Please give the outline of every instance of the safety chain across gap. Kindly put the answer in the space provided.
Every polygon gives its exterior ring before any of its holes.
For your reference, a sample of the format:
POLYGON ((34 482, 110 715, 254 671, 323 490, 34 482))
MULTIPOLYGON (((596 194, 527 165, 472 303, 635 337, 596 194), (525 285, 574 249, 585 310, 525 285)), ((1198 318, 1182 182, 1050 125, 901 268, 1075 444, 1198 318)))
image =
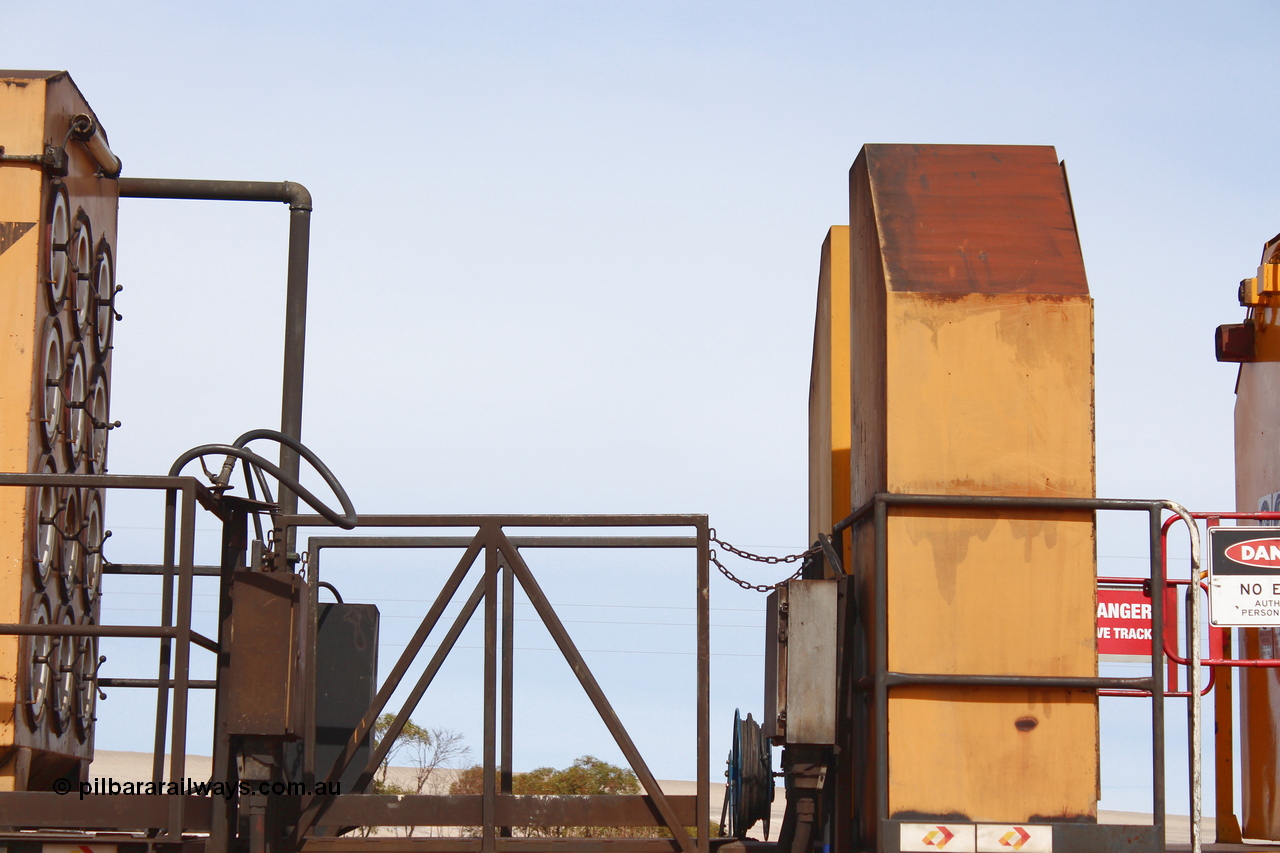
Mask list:
POLYGON ((739 578, 720 562, 714 549, 709 550, 709 559, 725 577, 743 589, 764 593, 771 592, 786 583, 800 577, 809 558, 821 551, 821 545, 815 545, 801 553, 782 556, 757 555, 738 548, 717 537, 715 528, 709 528, 709 538, 711 542, 722 547, 726 551, 744 559, 767 564, 787 564, 801 561, 801 565, 791 576, 773 584, 753 584, 739 578))

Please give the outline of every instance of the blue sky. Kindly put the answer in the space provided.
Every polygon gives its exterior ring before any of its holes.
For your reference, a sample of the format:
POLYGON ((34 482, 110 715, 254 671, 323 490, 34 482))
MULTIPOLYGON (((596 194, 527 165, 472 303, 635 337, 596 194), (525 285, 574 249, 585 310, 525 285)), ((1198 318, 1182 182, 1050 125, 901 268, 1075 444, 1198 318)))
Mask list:
MULTIPOLYGON (((1234 290, 1279 226, 1274 5, 1263 3, 574 3, 63 4, 57 17, 37 5, 7 3, 0 47, 8 68, 67 68, 98 113, 130 176, 300 180, 315 196, 305 435, 365 511, 706 512, 725 538, 772 554, 800 550, 806 534, 806 403, 818 251, 827 226, 847 222, 847 170, 863 142, 1053 144, 1067 164, 1096 313, 1098 491, 1102 496, 1169 497, 1199 510, 1232 505, 1232 368, 1212 361, 1212 328, 1240 317, 1234 290)), ((124 286, 114 372, 112 471, 162 472, 185 447, 277 423, 286 212, 276 206, 123 201, 117 276, 124 286)), ((556 603, 587 604, 570 627, 602 674, 660 777, 692 777, 692 656, 643 654, 692 647, 689 610, 692 581, 686 565, 626 558, 604 575, 594 563, 549 566, 556 603), (667 659, 685 667, 677 694, 658 686, 667 659), (670 720, 681 721, 689 747, 666 743, 670 720)), ((717 580, 713 588, 713 760, 726 753, 732 708, 760 709, 763 601, 717 580)), ((552 710, 573 686, 545 652, 528 653, 530 709, 517 728, 517 764, 566 764, 584 752, 619 758, 583 704, 552 710)), ((347 597, 380 600, 387 658, 435 573, 410 562, 334 562, 347 597)), ((1128 777, 1134 709, 1104 713, 1104 808, 1140 807, 1149 794, 1128 777)), ((465 732, 479 753, 479 719, 463 700, 475 668, 463 661, 422 716, 465 732)), ((109 511, 119 562, 154 551, 156 510, 119 501, 109 511)), ((139 700, 118 690, 104 705, 100 748, 144 748, 139 700)), ((1120 574, 1145 547, 1129 530, 1102 531, 1100 570, 1120 574)), ((114 619, 140 618, 155 596, 118 582, 114 619)), ((108 665, 151 670, 150 651, 123 647, 108 665)), ((743 567, 753 580, 774 581, 778 572, 743 567)), ((1182 741, 1170 730, 1172 776, 1182 741)))

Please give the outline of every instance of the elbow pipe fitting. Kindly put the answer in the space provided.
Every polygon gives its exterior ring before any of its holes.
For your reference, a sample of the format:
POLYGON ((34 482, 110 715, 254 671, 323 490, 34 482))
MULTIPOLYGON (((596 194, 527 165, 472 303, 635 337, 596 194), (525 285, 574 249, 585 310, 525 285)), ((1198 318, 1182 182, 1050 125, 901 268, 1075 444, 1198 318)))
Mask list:
POLYGON ((121 159, 112 152, 100 127, 93 117, 85 114, 77 114, 71 121, 70 137, 84 144, 105 177, 114 179, 119 177, 122 167, 121 159))

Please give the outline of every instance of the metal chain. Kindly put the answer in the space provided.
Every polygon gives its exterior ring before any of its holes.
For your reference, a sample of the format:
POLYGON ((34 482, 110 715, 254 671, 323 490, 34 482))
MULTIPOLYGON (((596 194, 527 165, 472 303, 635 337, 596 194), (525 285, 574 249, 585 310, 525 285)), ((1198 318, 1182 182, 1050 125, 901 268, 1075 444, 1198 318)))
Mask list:
POLYGON ((799 578, 803 572, 809 558, 821 550, 820 546, 816 545, 800 553, 782 556, 757 555, 743 550, 717 537, 715 528, 709 528, 709 541, 720 546, 726 551, 744 559, 767 564, 786 564, 802 561, 800 567, 788 578, 773 584, 753 584, 743 580, 735 575, 719 561, 715 549, 709 549, 709 559, 725 577, 743 589, 764 593, 770 592, 788 582, 799 578))

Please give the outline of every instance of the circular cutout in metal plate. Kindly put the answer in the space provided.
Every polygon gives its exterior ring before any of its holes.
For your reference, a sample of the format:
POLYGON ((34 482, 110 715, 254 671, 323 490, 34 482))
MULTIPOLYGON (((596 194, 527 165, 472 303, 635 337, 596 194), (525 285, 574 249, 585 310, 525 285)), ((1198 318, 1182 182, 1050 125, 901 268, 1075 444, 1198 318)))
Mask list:
MULTIPOLYGON (((96 718, 98 650, 98 638, 85 636, 75 638, 77 650, 75 668, 75 698, 73 711, 77 737, 82 742, 91 739, 96 718)), ((91 614, 82 614, 81 624, 95 624, 91 614)))
POLYGON ((85 495, 84 529, 82 539, 84 545, 81 590, 83 607, 91 613, 95 608, 101 592, 101 580, 104 563, 103 546, 105 539, 102 492, 98 490, 86 490, 85 495))
POLYGON ((81 541, 83 520, 80 511, 80 499, 77 490, 68 488, 59 526, 61 530, 62 557, 59 574, 62 601, 70 601, 78 584, 82 582, 83 570, 84 547, 81 541))
MULTIPOLYGON (((62 541, 59 529, 64 489, 46 484, 36 489, 36 536, 33 554, 33 577, 37 586, 42 589, 46 587, 54 573, 59 570, 62 558, 62 541)), ((47 457, 40 473, 57 474, 52 458, 47 457)))
POLYGON ((60 308, 67 295, 70 271, 69 245, 71 233, 69 205, 65 188, 59 183, 51 188, 45 232, 46 246, 45 259, 46 293, 50 310, 56 313, 60 308))
POLYGON ((62 386, 65 369, 65 360, 62 331, 56 319, 51 318, 46 325, 42 347, 41 374, 43 381, 37 401, 38 413, 42 437, 47 452, 56 452, 58 439, 63 428, 64 400, 62 386))
MULTIPOLYGON (((75 671, 78 646, 76 637, 63 636, 55 638, 50 681, 51 689, 50 702, 54 712, 53 720, 59 733, 68 731, 74 709, 77 687, 75 671)), ((67 604, 60 608, 57 625, 74 625, 76 621, 73 609, 67 604)))
MULTIPOLYGON (((51 675, 56 649, 52 637, 29 635, 20 638, 21 660, 25 661, 23 695, 29 726, 33 730, 39 727, 48 709, 51 684, 51 675)), ((34 598, 26 623, 38 625, 47 625, 53 623, 52 610, 47 596, 39 595, 34 598)))
POLYGON ((90 432, 87 444, 85 466, 88 473, 95 474, 106 474, 108 437, 111 426, 108 420, 109 414, 109 389, 105 368, 99 363, 91 371, 91 378, 85 401, 86 419, 90 432))
POLYGON ((69 259, 70 259, 69 295, 71 302, 70 313, 74 335, 81 338, 90 333, 89 324, 95 295, 93 291, 94 253, 91 224, 86 214, 81 209, 77 214, 70 245, 69 259))
POLYGON ((64 439, 64 452, 68 472, 76 472, 85 456, 91 439, 91 425, 86 405, 88 378, 83 344, 75 341, 71 347, 64 372, 63 393, 67 412, 64 439))
POLYGON ((114 263, 110 245, 103 238, 99 243, 94 273, 93 320, 93 347, 95 359, 100 362, 104 360, 111 347, 115 316, 114 300, 115 292, 114 263))

